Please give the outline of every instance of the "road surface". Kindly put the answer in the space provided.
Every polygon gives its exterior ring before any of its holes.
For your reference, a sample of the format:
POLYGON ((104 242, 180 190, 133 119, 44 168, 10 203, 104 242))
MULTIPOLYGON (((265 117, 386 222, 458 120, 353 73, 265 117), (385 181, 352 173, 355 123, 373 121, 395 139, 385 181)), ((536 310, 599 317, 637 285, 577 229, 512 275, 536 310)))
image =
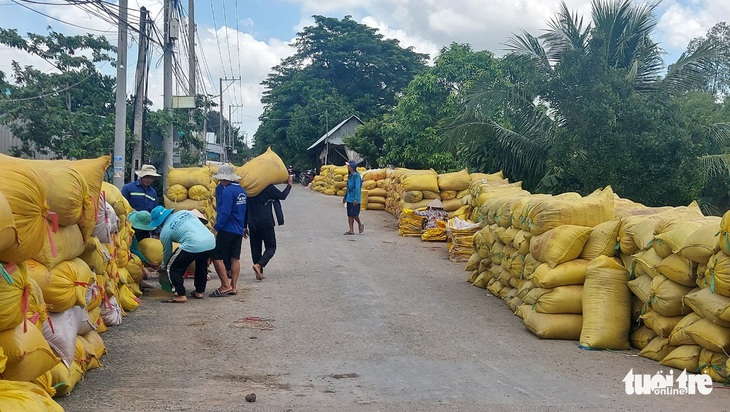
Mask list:
MULTIPOLYGON (((580 350, 575 342, 540 340, 527 331, 519 318, 513 315, 502 300, 468 284, 462 265, 448 261, 446 246, 398 236, 395 218, 383 211, 363 211, 364 233, 348 237, 345 211, 339 199, 295 186, 283 207, 287 223, 277 228, 278 252, 265 271, 266 281, 257 282, 251 269, 248 245, 244 245, 240 293, 236 296, 195 300, 176 305, 159 303, 164 294, 158 290, 143 297, 143 306, 124 319, 123 324, 102 335, 109 351, 102 360, 104 367, 90 371, 69 396, 58 401, 68 411, 397 411, 586 410, 728 410, 729 390, 717 387, 707 396, 626 395, 623 379, 629 371, 652 375, 665 368, 658 363, 637 356, 637 351, 609 352, 580 350), (245 395, 256 393, 256 403, 246 402, 245 395)), ((208 284, 209 292, 220 284, 215 279, 208 284)))

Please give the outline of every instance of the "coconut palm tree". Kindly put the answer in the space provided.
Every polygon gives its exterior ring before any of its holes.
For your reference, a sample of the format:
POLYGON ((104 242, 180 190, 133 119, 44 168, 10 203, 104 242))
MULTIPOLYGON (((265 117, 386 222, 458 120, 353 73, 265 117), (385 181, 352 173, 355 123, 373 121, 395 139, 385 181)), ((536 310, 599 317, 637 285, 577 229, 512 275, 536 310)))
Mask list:
MULTIPOLYGON (((454 119, 446 133, 449 143, 462 147, 466 158, 472 162, 484 161, 488 158, 477 149, 484 148, 502 157, 495 163, 514 179, 525 180, 528 188, 539 191, 577 190, 589 192, 596 188, 585 185, 614 183, 610 179, 620 179, 622 173, 637 173, 638 168, 602 166, 592 179, 585 169, 602 162, 594 157, 609 155, 596 151, 610 149, 611 141, 624 146, 636 145, 640 153, 650 152, 652 147, 661 146, 658 135, 669 133, 684 153, 702 156, 728 141, 728 125, 705 125, 704 134, 709 141, 702 145, 704 152, 691 153, 699 138, 695 130, 683 132, 686 120, 673 118, 672 101, 705 81, 706 69, 712 57, 717 57, 718 48, 709 42, 684 55, 662 76, 664 66, 661 47, 651 37, 657 23, 654 13, 659 3, 634 5, 630 0, 593 0, 591 24, 586 24, 563 3, 544 34, 536 37, 525 31, 508 40, 509 59, 526 59, 533 63, 537 73, 531 82, 505 82, 483 85, 464 98, 460 115, 454 119), (628 130, 637 135, 621 140, 628 130), (648 128, 642 136, 641 127, 648 128)), ((712 165, 716 169, 724 164, 724 157, 704 157, 696 165, 712 165)), ((646 157, 645 162, 656 163, 656 159, 646 157)), ((681 166, 691 171, 691 164, 681 166)))

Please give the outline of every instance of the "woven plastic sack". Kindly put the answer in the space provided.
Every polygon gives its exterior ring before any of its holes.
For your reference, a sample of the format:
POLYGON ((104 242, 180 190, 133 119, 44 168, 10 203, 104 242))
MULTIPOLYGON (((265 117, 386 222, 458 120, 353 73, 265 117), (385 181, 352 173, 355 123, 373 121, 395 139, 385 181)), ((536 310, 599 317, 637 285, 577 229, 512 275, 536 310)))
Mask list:
POLYGON ((17 229, 14 221, 12 212, 8 201, 4 194, 0 191, 0 251, 11 248, 16 249, 19 245, 19 241, 17 229))
POLYGON ((578 199, 565 200, 558 198, 549 198, 533 203, 528 214, 530 225, 529 229, 534 235, 539 235, 562 225, 570 225, 585 226, 590 228, 607 221, 615 218, 614 202, 614 193, 609 185, 603 190, 597 191, 584 198, 578 199))
POLYGON ((82 260, 76 258, 69 261, 62 262, 49 271, 47 267, 33 260, 26 261, 29 276, 35 280, 43 291, 43 298, 50 312, 63 312, 75 305, 86 306, 86 288, 94 282, 92 272, 82 260))
POLYGON ((0 333, 0 345, 3 349, 7 359, 5 370, 2 375, 5 380, 30 381, 40 376, 57 364, 60 360, 53 352, 41 333, 37 328, 20 324, 14 328, 0 333))
POLYGON ((26 319, 41 331, 43 328, 43 324, 48 317, 48 313, 45 302, 43 299, 42 291, 39 285, 32 278, 28 277, 28 308, 26 314, 26 319))
POLYGON ((714 382, 726 383, 728 379, 728 374, 727 363, 730 358, 729 356, 723 353, 718 353, 704 348, 700 353, 699 359, 698 372, 699 373, 707 375, 711 377, 714 382))
MULTIPOLYGON (((72 391, 76 384, 83 379, 84 369, 80 363, 74 360, 68 368, 62 362, 51 369, 52 381, 57 392, 57 396, 68 396, 72 391)), ((81 348, 81 353, 83 353, 83 349, 81 348)))
POLYGON ((580 344, 589 348, 614 349, 629 349, 630 345, 628 341, 631 323, 631 294, 626 284, 629 277, 628 271, 615 259, 600 255, 586 266, 586 279, 583 291, 583 326, 580 338, 580 344))
POLYGON ((579 314, 550 314, 540 313, 533 310, 530 305, 520 305, 519 310, 523 316, 523 322, 529 331, 541 339, 553 339, 576 340, 580 337, 583 320, 583 316, 579 314))
POLYGON ((49 370, 44 374, 33 380, 32 383, 43 389, 46 393, 52 397, 56 396, 56 390, 53 386, 52 375, 49 370))
POLYGON ((438 186, 441 191, 459 191, 464 190, 468 188, 471 181, 471 178, 466 168, 458 172, 438 174, 438 186))
POLYGON ((150 238, 146 238, 138 242, 138 247, 140 251, 147 260, 154 265, 162 265, 162 260, 163 250, 161 241, 158 239, 150 238))
POLYGON ((672 281, 684 286, 695 287, 696 285, 696 274, 695 274, 692 262, 684 258, 678 254, 673 254, 662 260, 656 267, 656 270, 662 275, 672 281))
POLYGON ((76 338, 84 344, 86 371, 97 368, 102 366, 100 361, 103 355, 107 353, 106 347, 99 333, 95 331, 93 331, 80 335, 76 338))
POLYGON ((701 319, 685 328, 685 333, 691 337, 698 345, 715 352, 727 353, 730 349, 730 328, 724 327, 716 324, 707 319, 701 319))
POLYGON ((109 259, 105 255, 105 250, 97 237, 91 237, 85 246, 84 252, 78 257, 81 259, 88 265, 91 270, 98 274, 103 273, 105 266, 105 261, 109 259))
MULTIPOLYGON (((45 188, 42 184, 37 174, 28 166, 15 160, 15 161, 0 162, 0 173, 2 177, 0 181, 0 190, 5 196, 10 206, 14 223, 17 230, 19 244, 15 247, 10 247, 0 251, 0 261, 9 262, 21 262, 34 256, 41 249, 43 242, 43 237, 47 235, 47 225, 46 218, 48 211, 45 188)), ((5 160, 8 156, 4 156, 0 159, 5 160)))
POLYGON ((195 185, 202 185, 207 187, 210 186, 212 180, 210 168, 206 166, 201 167, 175 168, 171 167, 168 167, 167 184, 168 187, 175 185, 180 185, 186 188, 189 188, 195 185))
POLYGON ((663 275, 659 275, 652 280, 650 296, 651 308, 657 313, 663 316, 671 317, 675 316, 684 315, 690 312, 690 308, 686 307, 682 304, 682 298, 694 288, 684 286, 670 280, 663 275))
MULTIPOLYGON (((173 201, 177 202, 185 200, 188 198, 188 189, 180 184, 175 184, 168 187, 166 193, 165 192, 166 197, 173 201)), ((199 185, 195 185, 192 187, 201 186, 199 185)))
POLYGON ((578 258, 592 230, 590 227, 570 225, 562 225, 536 236, 531 239, 530 252, 535 259, 546 263, 553 268, 562 263, 578 258))
POLYGON ((530 291, 523 300, 523 304, 530 304, 534 310, 540 313, 559 314, 563 313, 582 314, 582 303, 583 285, 569 285, 567 286, 560 286, 552 289, 536 288, 530 291))
POLYGON ((131 289, 126 284, 122 284, 119 288, 119 303, 122 308, 126 311, 130 312, 135 310, 140 304, 140 300, 136 297, 131 289))
POLYGON ((698 345, 683 345, 676 348, 666 355, 660 362, 663 366, 669 366, 680 370, 697 371, 699 364, 699 357, 702 350, 702 347, 698 345))
POLYGON ((694 219, 678 218, 664 219, 659 222, 655 228, 654 240, 652 246, 659 255, 665 258, 672 254, 677 252, 685 245, 687 238, 706 223, 706 217, 694 219))
POLYGON ((657 337, 656 333, 652 330, 646 326, 642 326, 631 332, 629 340, 632 347, 642 350, 649 345, 652 340, 657 337))
POLYGON ((712 322, 725 327, 730 327, 730 298, 722 295, 715 294, 708 288, 689 292, 683 299, 683 303, 688 306, 696 313, 704 318, 711 320, 712 322))
POLYGON ((702 319, 702 317, 695 313, 690 313, 682 318, 674 327, 669 335, 669 341, 672 346, 678 346, 691 344, 695 344, 695 343, 691 336, 686 333, 686 328, 689 326, 702 319))
POLYGON ((93 327, 85 309, 80 307, 73 307, 63 312, 50 314, 50 320, 43 325, 43 334, 50 347, 53 349, 67 367, 69 367, 73 361, 76 347, 76 337, 82 327, 82 323, 85 323, 83 332, 88 333, 93 327))
POLYGON ((62 165, 54 165, 47 162, 40 163, 36 161, 29 163, 39 176, 46 189, 49 211, 56 212, 59 226, 70 226, 78 224, 86 216, 93 216, 95 212, 94 205, 89 192, 89 187, 84 176, 76 170, 68 166, 62 165))
POLYGON ((196 209, 205 214, 206 210, 208 207, 208 200, 199 200, 187 199, 182 201, 176 202, 164 195, 164 206, 168 209, 172 209, 176 212, 182 210, 191 210, 196 209))
POLYGON ((591 260, 601 255, 612 257, 616 255, 618 250, 618 235, 620 227, 620 219, 613 219, 595 226, 592 231, 580 255, 581 258, 591 260))
POLYGON ((622 219, 622 223, 619 232, 621 253, 631 255, 650 246, 653 239, 655 229, 661 220, 669 218, 677 218, 681 217, 691 219, 704 217, 697 202, 693 202, 685 207, 678 207, 666 209, 662 208, 644 208, 649 214, 643 213, 629 216, 622 219))
POLYGON ((25 318, 25 314, 22 309, 28 302, 28 297, 27 290, 28 286, 27 271, 23 263, 16 265, 5 265, 5 272, 9 275, 0 277, 0 331, 12 329, 23 322, 25 318))
POLYGON ((0 410, 5 411, 32 411, 55 412, 63 412, 64 410, 45 390, 34 383, 5 380, 0 380, 0 410))
POLYGON ((107 182, 103 182, 101 187, 104 193, 104 200, 111 205, 114 210, 116 216, 120 217, 129 215, 133 210, 127 199, 122 194, 120 189, 113 185, 107 182))
POLYGON ((286 167, 278 155, 268 147, 265 153, 256 157, 237 169, 237 174, 242 178, 240 182, 241 186, 246 190, 249 197, 257 196, 264 189, 271 184, 278 184, 287 182, 289 174, 286 167))
POLYGON ((194 200, 206 200, 212 196, 211 190, 207 187, 202 185, 194 185, 188 189, 187 197, 194 200))
MULTIPOLYGON (((711 256, 719 250, 719 223, 720 219, 716 217, 707 217, 707 222, 688 236, 678 253, 683 257, 697 263, 703 264, 707 264, 711 256)), ((724 237, 723 241, 728 240, 724 237)))
POLYGON ((55 232, 50 232, 48 236, 44 237, 43 246, 39 252, 33 256, 33 259, 50 268, 54 267, 60 262, 80 256, 85 251, 85 242, 81 231, 78 225, 75 224, 71 226, 61 227, 55 232))
POLYGON ((640 351, 639 356, 654 360, 659 362, 666 357, 669 353, 673 351, 676 347, 670 345, 668 339, 663 337, 658 336, 651 340, 647 346, 640 351))
POLYGON ((584 284, 586 275, 586 267, 590 261, 582 259, 576 259, 558 265, 552 268, 546 263, 541 264, 536 267, 530 279, 535 286, 546 288, 553 288, 558 286, 571 285, 580 285, 584 284))
POLYGON ((496 182, 504 180, 504 177, 502 171, 498 171, 498 172, 490 174, 482 173, 471 173, 470 176, 471 181, 496 181, 496 182))
POLYGON ((683 320, 684 316, 675 316, 669 317, 660 315, 655 311, 651 310, 639 316, 643 323, 650 328, 659 336, 664 338, 668 338, 679 323, 683 320))

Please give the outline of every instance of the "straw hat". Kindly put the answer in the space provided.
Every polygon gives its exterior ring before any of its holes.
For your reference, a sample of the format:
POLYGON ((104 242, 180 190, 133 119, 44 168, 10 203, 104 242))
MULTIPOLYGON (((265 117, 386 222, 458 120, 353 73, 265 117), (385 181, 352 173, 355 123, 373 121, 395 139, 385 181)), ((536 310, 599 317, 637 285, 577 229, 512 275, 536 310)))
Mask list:
POLYGON ((218 180, 235 181, 240 181, 242 177, 236 175, 234 166, 230 164, 224 164, 219 167, 218 173, 212 176, 213 178, 218 180))
POLYGON ((156 168, 152 165, 146 164, 141 167, 141 169, 135 172, 136 175, 141 178, 142 177, 150 176, 159 177, 162 175, 158 174, 156 168))
POLYGON ((208 222, 208 218, 197 209, 192 209, 191 211, 193 215, 195 215, 198 219, 202 220, 204 224, 207 224, 208 222))

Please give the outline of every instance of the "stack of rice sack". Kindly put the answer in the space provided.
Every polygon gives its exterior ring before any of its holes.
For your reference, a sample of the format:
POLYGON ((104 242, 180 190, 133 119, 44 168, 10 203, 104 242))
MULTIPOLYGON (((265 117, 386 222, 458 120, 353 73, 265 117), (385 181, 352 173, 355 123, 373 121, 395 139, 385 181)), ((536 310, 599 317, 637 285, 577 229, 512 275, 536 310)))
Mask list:
POLYGON ((327 195, 331 195, 344 196, 346 189, 346 185, 348 174, 348 170, 346 166, 323 165, 320 170, 319 180, 315 176, 315 182, 313 185, 313 189, 321 192, 327 195))
POLYGON ((215 224, 216 211, 214 191, 215 187, 215 183, 211 177, 212 173, 211 168, 207 166, 200 167, 174 168, 169 165, 167 179, 167 189, 164 195, 164 208, 178 210, 190 210, 197 209, 206 217, 211 225, 215 224))
MULTIPOLYGON (((642 223, 626 229, 627 237, 632 237, 638 250, 634 255, 633 272, 636 277, 629 285, 637 300, 637 309, 643 326, 632 332, 631 344, 642 349, 640 355, 659 361, 664 365, 695 372, 707 374, 715 381, 725 382, 727 378, 727 351, 730 347, 730 323, 724 320, 724 312, 730 303, 730 289, 724 286, 728 278, 727 255, 728 249, 722 240, 730 219, 727 214, 720 220, 716 217, 703 217, 695 203, 685 208, 677 208, 647 217, 642 223), (647 244, 643 249, 638 247, 648 240, 647 244), (646 226, 654 229, 651 236, 646 226)), ((622 247, 630 248, 632 242, 628 241, 622 247)))
POLYGON ((106 351, 88 312, 99 306, 102 300, 94 273, 88 264, 82 259, 88 247, 99 242, 92 234, 96 225, 102 180, 110 161, 108 156, 95 159, 76 161, 47 161, 23 160, 3 156, 0 167, 5 177, 0 183, 0 191, 5 202, 0 201, 0 208, 4 210, 0 233, 0 260, 3 266, 0 295, 0 311, 7 313, 0 317, 7 320, 0 333, 0 345, 6 357, 2 378, 7 380, 32 381, 52 396, 67 394, 87 370, 99 364, 91 361, 92 357, 97 360, 106 351), (22 314, 18 323, 18 313, 22 314))
POLYGON ((386 169, 375 169, 373 170, 368 170, 362 173, 362 179, 363 183, 362 188, 362 210, 385 210, 385 206, 387 195, 386 185, 387 171, 386 169))

